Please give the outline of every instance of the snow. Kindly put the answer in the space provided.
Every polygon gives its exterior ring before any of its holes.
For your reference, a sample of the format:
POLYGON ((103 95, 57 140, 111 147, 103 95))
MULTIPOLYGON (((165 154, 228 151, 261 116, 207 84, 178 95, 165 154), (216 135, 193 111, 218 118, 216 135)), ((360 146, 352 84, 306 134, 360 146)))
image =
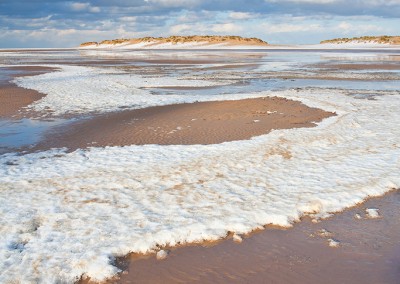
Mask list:
POLYGON ((113 275, 118 270, 111 265, 113 256, 136 252, 146 253, 164 245, 217 239, 226 236, 228 231, 243 234, 267 224, 289 226, 307 213, 320 217, 356 204, 368 197, 382 194, 394 187, 399 187, 400 151, 398 141, 400 136, 398 107, 400 95, 382 96, 373 101, 352 99, 338 91, 312 89, 300 91, 294 90, 263 93, 267 96, 278 96, 300 100, 309 105, 337 112, 340 116, 327 119, 316 128, 277 130, 250 140, 211 145, 188 145, 164 146, 155 145, 97 148, 64 153, 61 149, 21 156, 10 154, 0 157, 1 208, 0 243, 0 282, 6 282, 18 275, 25 282, 43 282, 72 281, 83 274, 99 280, 113 275), (291 152, 291 160, 278 155, 274 149, 291 152))
POLYGON ((234 234, 233 237, 233 241, 237 243, 241 243, 243 240, 241 236, 237 234, 234 234))
MULTIPOLYGON (((20 77, 13 80, 20 87, 37 90, 47 96, 29 106, 34 111, 41 112, 43 116, 62 116, 68 114, 85 114, 97 112, 109 112, 124 109, 135 109, 148 107, 181 103, 191 103, 195 102, 229 100, 262 97, 263 93, 240 94, 200 95, 192 95, 175 93, 167 96, 155 95, 151 93, 151 88, 164 87, 203 87, 229 85, 240 79, 236 76, 232 76, 220 81, 213 75, 191 76, 185 75, 184 77, 179 75, 165 77, 158 75, 144 75, 128 73, 118 69, 111 68, 57 65, 45 65, 60 69, 60 71, 34 76, 20 77)), ((372 79, 375 75, 353 73, 354 74, 335 74, 336 78, 372 79)), ((268 111, 267 114, 273 114, 277 111, 268 111)))
MULTIPOLYGON (((8 154, 0 156, 0 282, 11 282, 18 278, 22 283, 72 283, 84 275, 100 281, 112 276, 119 270, 113 265, 113 258, 132 252, 143 253, 159 251, 159 247, 224 238, 229 233, 244 234, 268 224, 288 227, 305 215, 321 218, 359 203, 368 197, 381 195, 394 188, 400 188, 400 129, 398 125, 400 118, 400 94, 381 95, 374 100, 354 99, 344 90, 309 88, 265 92, 252 94, 218 96, 218 99, 239 99, 244 97, 275 96, 301 101, 310 106, 336 112, 338 116, 326 119, 316 127, 276 131, 249 140, 228 142, 214 145, 153 145, 95 148, 67 153, 62 148, 24 155, 8 154), (290 152, 290 159, 278 153, 290 152)), ((127 104, 136 107, 199 100, 196 96, 151 99, 148 93, 134 87, 142 84, 139 77, 115 73, 94 68, 64 66, 62 71, 18 80, 18 84, 45 92, 49 95, 31 107, 37 110, 52 109, 57 115, 71 112, 110 111, 127 104)), ((198 82, 175 78, 156 78, 145 83, 149 86, 172 84, 212 84, 212 81, 198 82)))
POLYGON ((379 210, 380 209, 373 208, 369 208, 365 210, 368 218, 375 219, 373 218, 378 218, 380 217, 379 210))
MULTIPOLYGON (((233 82, 228 80, 219 83, 216 79, 203 80, 187 79, 178 77, 144 76, 137 74, 129 74, 120 70, 110 68, 106 69, 102 68, 58 65, 46 65, 48 66, 62 69, 58 72, 53 72, 35 76, 20 77, 13 80, 17 85, 24 88, 33 89, 47 95, 43 98, 30 106, 33 110, 46 112, 56 116, 71 113, 87 113, 99 111, 114 111, 124 108, 143 108, 151 106, 189 102, 214 100, 216 96, 203 96, 199 97, 193 96, 171 95, 162 97, 154 95, 147 89, 158 87, 172 87, 176 86, 185 87, 204 87, 228 84, 233 82)), ((229 97, 227 96, 220 96, 219 101, 229 97)))
POLYGON ((166 259, 168 255, 168 251, 162 250, 158 251, 156 254, 156 258, 157 260, 161 260, 166 259))
POLYGON ((328 239, 328 244, 330 247, 337 248, 340 246, 340 242, 336 240, 332 239, 328 239))
POLYGON ((318 235, 321 237, 332 237, 333 235, 331 232, 325 229, 322 229, 318 231, 317 234, 318 235))

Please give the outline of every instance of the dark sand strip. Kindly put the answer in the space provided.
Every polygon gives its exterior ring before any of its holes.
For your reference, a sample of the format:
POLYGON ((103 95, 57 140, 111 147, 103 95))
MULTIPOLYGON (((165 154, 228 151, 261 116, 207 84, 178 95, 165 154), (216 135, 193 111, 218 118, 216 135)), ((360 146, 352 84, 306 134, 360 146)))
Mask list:
POLYGON ((213 144, 237 140, 243 140, 268 133, 274 129, 286 129, 302 127, 311 127, 321 120, 334 114, 318 109, 308 107, 300 102, 274 97, 266 98, 247 99, 235 101, 205 102, 164 106, 135 110, 130 110, 102 115, 86 120, 77 122, 65 128, 60 128, 49 133, 37 146, 32 149, 34 151, 52 148, 66 147, 71 151, 80 148, 95 147, 153 144, 167 145, 178 144, 190 145, 195 144, 213 144))

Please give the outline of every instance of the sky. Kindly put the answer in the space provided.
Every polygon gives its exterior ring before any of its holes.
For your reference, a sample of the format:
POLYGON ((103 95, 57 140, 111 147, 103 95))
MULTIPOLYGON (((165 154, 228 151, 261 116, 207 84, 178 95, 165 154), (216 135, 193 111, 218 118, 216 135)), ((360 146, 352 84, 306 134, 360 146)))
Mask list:
POLYGON ((0 0, 0 48, 61 47, 74 47, 85 41, 101 41, 107 39, 178 35, 238 35, 246 37, 258 37, 272 44, 307 44, 318 43, 324 39, 370 35, 400 35, 400 0, 221 0, 217 1, 207 0, 86 0, 78 1, 40 0, 0 0))

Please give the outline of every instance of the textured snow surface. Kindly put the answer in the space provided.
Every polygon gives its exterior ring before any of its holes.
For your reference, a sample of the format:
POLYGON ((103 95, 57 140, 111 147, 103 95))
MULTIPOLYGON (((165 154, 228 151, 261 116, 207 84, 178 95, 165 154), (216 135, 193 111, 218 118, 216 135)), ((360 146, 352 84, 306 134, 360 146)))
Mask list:
POLYGON ((328 239, 328 245, 331 247, 336 248, 340 246, 340 242, 334 239, 328 239))
MULTIPOLYGON (((0 156, 0 283, 6 283, 18 279, 23 283, 50 283, 73 282, 83 274, 99 280, 112 276, 118 269, 112 265, 113 257, 135 252, 158 251, 161 245, 217 239, 226 236, 228 232, 243 234, 267 224, 289 226, 306 213, 322 217, 360 202, 369 196, 381 195, 389 190, 400 186, 400 111, 400 95, 384 95, 372 100, 355 99, 338 90, 306 89, 262 93, 266 96, 278 96, 302 101, 307 105, 337 112, 338 116, 326 119, 315 128, 279 130, 249 140, 231 142, 215 145, 188 145, 166 146, 153 145, 98 148, 65 153, 61 149, 21 156, 10 154, 0 156)), ((78 80, 85 90, 86 81, 71 73, 72 84, 59 79, 58 86, 78 85, 78 80)), ((81 109, 82 105, 68 98, 62 107, 63 111, 81 109)), ((115 108, 111 100, 98 104, 96 97, 91 102, 98 108, 115 108)), ((49 94, 48 101, 43 101, 35 107, 57 104, 56 98, 49 94)), ((43 75, 43 90, 53 88, 47 93, 58 92, 55 85, 47 84, 43 75)), ((82 76, 90 81, 90 71, 85 69, 82 76)), ((95 82, 108 81, 105 76, 95 82)))
POLYGON ((156 254, 156 258, 157 260, 161 260, 166 259, 168 255, 168 251, 162 250, 158 251, 156 254))
POLYGON ((370 219, 378 218, 380 217, 379 210, 380 209, 373 208, 369 208, 365 210, 367 214, 367 218, 372 218, 370 219))
MULTIPOLYGON (((48 65, 52 67, 60 68, 62 71, 48 73, 36 76, 22 77, 13 80, 18 86, 36 90, 47 95, 43 98, 29 107, 36 111, 45 111, 55 115, 62 115, 70 113, 88 113, 98 111, 114 111, 123 108, 143 108, 151 106, 188 102, 214 100, 216 96, 200 96, 202 97, 175 95, 161 96, 153 95, 145 88, 164 87, 204 87, 228 84, 233 82, 227 80, 219 82, 210 77, 210 80, 193 80, 170 76, 169 77, 153 76, 148 76, 144 77, 140 75, 126 73, 120 70, 110 68, 106 69, 102 68, 58 65, 48 65)), ((229 96, 220 96, 220 100, 226 99, 229 96)))

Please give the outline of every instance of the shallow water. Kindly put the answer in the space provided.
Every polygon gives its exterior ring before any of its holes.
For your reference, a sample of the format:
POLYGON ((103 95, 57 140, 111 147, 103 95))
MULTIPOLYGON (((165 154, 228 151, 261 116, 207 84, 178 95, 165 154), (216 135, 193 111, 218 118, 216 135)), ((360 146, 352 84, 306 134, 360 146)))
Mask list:
MULTIPOLYGON (((0 81, 0 85, 6 83, 8 83, 11 79, 12 81, 12 76, 15 75, 23 73, 23 71, 19 70, 14 70, 6 68, 1 68, 3 66, 0 66, 0 81)), ((0 57, 1 59, 1 55, 0 53, 0 57)))
POLYGON ((26 146, 32 146, 39 142, 43 135, 50 130, 55 127, 67 123, 67 120, 61 119, 46 120, 30 119, 25 118, 20 120, 0 120, 0 154, 3 153, 8 152, 13 149, 17 149, 26 146))

